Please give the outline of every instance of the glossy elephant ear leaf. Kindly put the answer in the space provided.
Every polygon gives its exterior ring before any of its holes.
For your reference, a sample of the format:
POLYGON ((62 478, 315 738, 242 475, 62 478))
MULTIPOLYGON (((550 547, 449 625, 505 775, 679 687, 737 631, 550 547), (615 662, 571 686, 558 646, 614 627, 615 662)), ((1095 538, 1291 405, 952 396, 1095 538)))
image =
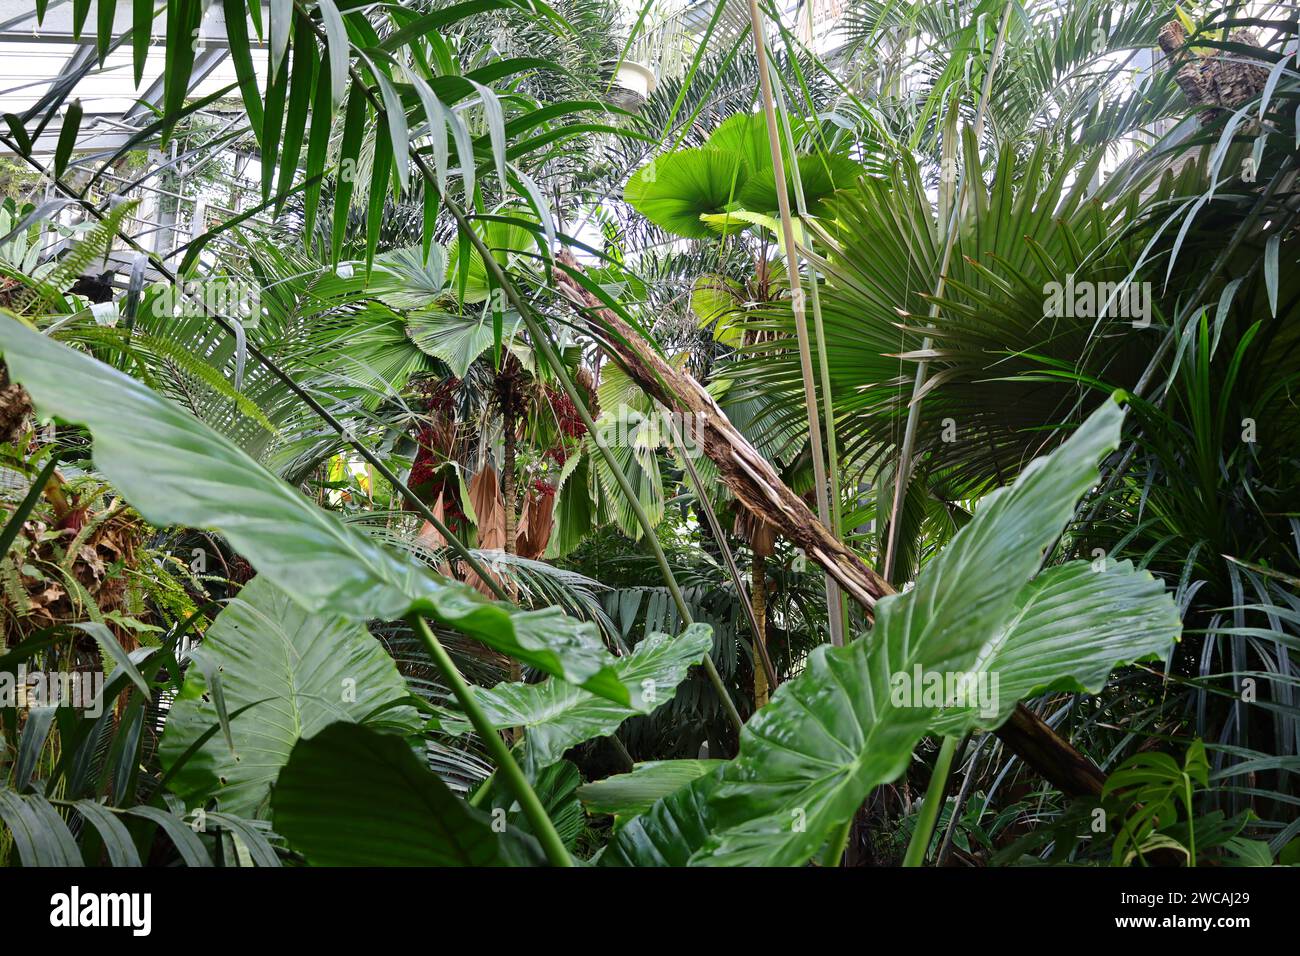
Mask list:
POLYGON ((684 149, 656 157, 632 176, 624 188, 624 197, 630 205, 657 225, 677 235, 689 238, 707 238, 713 234, 712 230, 699 220, 701 215, 721 212, 732 202, 750 174, 747 163, 737 154, 709 148, 684 149))
POLYGON ((818 647, 801 675, 783 685, 742 731, 739 755, 725 766, 709 803, 717 821, 716 832, 691 861, 708 865, 800 865, 813 856, 835 828, 850 818, 872 787, 894 779, 906 769, 913 748, 938 713, 924 701, 894 699, 895 676, 914 672, 966 673, 975 667, 983 651, 1014 615, 1021 590, 1034 574, 1043 554, 1072 515, 1076 502, 1097 479, 1097 461, 1117 445, 1123 412, 1108 400, 1055 453, 1032 462, 1012 486, 993 492, 951 544, 925 567, 912 590, 878 602, 874 631, 844 648, 818 647))
MULTIPOLYGON (((159 754, 166 770, 219 720, 206 675, 218 672, 227 710, 237 712, 252 704, 247 713, 230 722, 233 750, 221 734, 209 737, 172 778, 171 789, 191 804, 201 804, 215 796, 220 810, 241 816, 257 815, 297 741, 339 721, 360 722, 387 703, 408 696, 408 689, 394 662, 364 625, 331 614, 307 612, 260 575, 247 584, 216 618, 206 633, 177 699, 170 708, 159 754)), ((414 733, 423 723, 412 707, 383 710, 382 721, 414 733)))
POLYGON ((428 770, 403 738, 348 723, 335 723, 296 744, 272 791, 273 828, 311 864, 323 866, 488 866, 505 864, 503 842, 486 817, 455 796, 442 780, 428 770))
POLYGON ((417 611, 538 669, 626 705, 632 695, 618 678, 594 625, 571 620, 556 608, 527 612, 487 600, 467 585, 442 579, 409 558, 402 559, 306 499, 235 445, 135 379, 40 334, 13 317, 0 317, 0 344, 13 379, 25 385, 43 413, 86 425, 93 434, 95 465, 149 521, 159 526, 176 525, 216 530, 265 577, 308 611, 330 612, 357 621, 392 620, 417 611))
POLYGON ((631 772, 613 776, 581 786, 576 794, 590 813, 614 815, 616 820, 627 820, 646 812, 659 800, 669 796, 702 776, 712 773, 722 766, 723 761, 714 759, 678 759, 638 763, 631 772))
POLYGON ((1116 666, 1140 660, 1164 658, 1182 631, 1179 612, 1160 581, 1126 561, 1098 569, 1089 561, 1078 561, 1047 569, 1022 589, 1012 621, 988 644, 970 673, 984 676, 976 685, 986 691, 986 706, 946 707, 929 728, 933 734, 955 736, 979 729, 994 729, 1006 720, 1017 702, 1054 689, 1096 694, 1116 666))
POLYGON ((718 785, 724 768, 720 767, 696 778, 656 801, 649 809, 626 823, 603 850, 598 861, 600 866, 623 867, 667 867, 688 865, 694 853, 706 844, 717 824, 716 811, 710 800, 718 785))
MULTIPOLYGON (((712 627, 698 623, 690 625, 678 638, 663 633, 651 634, 639 643, 631 655, 618 659, 614 667, 621 682, 633 692, 629 705, 616 704, 561 681, 551 679, 538 684, 502 683, 491 689, 473 688, 471 692, 496 728, 524 727, 526 731, 525 763, 536 771, 558 761, 568 749, 586 740, 611 734, 629 717, 650 713, 672 699, 690 667, 699 663, 712 646, 712 627)), ((463 732, 470 728, 466 725, 446 725, 444 729, 463 732)))

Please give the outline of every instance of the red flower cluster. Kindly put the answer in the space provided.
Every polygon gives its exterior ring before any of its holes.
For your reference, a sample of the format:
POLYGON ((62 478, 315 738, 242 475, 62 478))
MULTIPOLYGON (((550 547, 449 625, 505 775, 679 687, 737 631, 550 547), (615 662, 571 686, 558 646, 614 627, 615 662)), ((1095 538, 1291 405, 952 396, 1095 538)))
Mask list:
POLYGON ((557 419, 560 430, 566 437, 575 438, 582 437, 586 432, 586 428, 572 399, 563 391, 548 387, 547 392, 547 398, 557 419))
POLYGON ((432 429, 426 426, 420 430, 417 436, 419 447, 412 469, 409 480, 410 486, 417 487, 431 480, 435 472, 433 453, 431 449, 432 429))
POLYGON ((413 389, 424 401, 424 407, 431 420, 421 423, 416 433, 418 448, 409 481, 410 486, 417 487, 433 479, 437 465, 435 450, 446 451, 445 445, 450 426, 454 420, 454 393, 461 380, 453 377, 445 379, 426 378, 413 384, 413 389), (440 425, 438 419, 445 419, 447 423, 440 425))

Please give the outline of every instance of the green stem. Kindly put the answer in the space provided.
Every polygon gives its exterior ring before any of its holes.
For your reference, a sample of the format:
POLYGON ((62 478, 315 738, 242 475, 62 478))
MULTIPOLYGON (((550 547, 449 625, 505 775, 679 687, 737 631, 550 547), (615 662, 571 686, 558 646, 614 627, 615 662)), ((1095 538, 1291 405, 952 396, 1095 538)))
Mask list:
POLYGON ((484 801, 491 790, 496 777, 495 771, 487 777, 467 798, 467 802, 470 806, 478 808, 482 806, 484 801))
MULTIPOLYGON (((816 491, 817 510, 820 521, 836 533, 831 514, 816 384, 814 377, 804 297, 800 276, 800 255, 795 236, 786 179, 781 134, 768 66, 764 21, 756 0, 749 0, 751 32, 755 48, 755 60, 759 75, 759 91, 769 138, 779 215, 787 265, 787 279, 791 293, 791 304, 796 334, 816 491)), ((825 574, 830 643, 836 646, 844 645, 844 630, 840 587, 830 573, 825 574)))
POLYGON ((424 643, 435 665, 443 675, 464 712, 484 742, 507 786, 519 803, 550 863, 555 866, 570 867, 573 863, 563 842, 533 789, 501 737, 473 696, 470 689, 454 663, 423 618, 417 614, 412 614, 409 621, 424 643))
POLYGON ((820 861, 823 867, 838 867, 846 849, 855 815, 848 819, 832 836, 820 861))
POLYGON ((923 864, 946 793, 947 783, 954 754, 959 741, 958 737, 949 736, 944 738, 930 779, 918 819, 903 862, 904 867, 917 867, 923 864))
MULTIPOLYGON (((812 309, 814 340, 816 344, 827 462, 828 466, 830 521, 829 527, 833 536, 838 539, 842 533, 841 491, 838 464, 838 446, 823 318, 820 302, 819 287, 811 235, 808 234, 807 254, 801 257, 808 267, 808 299, 812 309)), ((779 120, 784 143, 792 158, 796 155, 791 123, 781 85, 775 85, 774 90, 776 114, 779 120)), ((792 161, 790 165, 790 178, 799 218, 802 224, 810 217, 798 164, 792 161)), ((842 590, 837 588, 838 607, 828 607, 828 614, 838 614, 844 640, 850 640, 847 599, 842 590)))

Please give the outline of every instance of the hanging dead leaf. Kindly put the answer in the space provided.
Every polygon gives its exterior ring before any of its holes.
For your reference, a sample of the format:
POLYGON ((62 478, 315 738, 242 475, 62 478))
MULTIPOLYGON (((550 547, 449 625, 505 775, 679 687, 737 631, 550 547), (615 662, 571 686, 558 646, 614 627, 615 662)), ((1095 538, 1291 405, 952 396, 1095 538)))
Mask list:
MULTIPOLYGON (((486 464, 471 480, 468 487, 469 501, 476 519, 477 545, 480 550, 504 550, 505 540, 505 508, 496 470, 491 464, 486 464)), ((488 596, 494 596, 492 588, 480 579, 476 573, 466 570, 464 581, 488 596)), ((500 583, 500 578, 495 574, 491 576, 500 583)))
POLYGON ((471 506, 476 517, 477 545, 481 550, 505 549, 505 510, 496 469, 490 464, 486 464, 471 480, 468 488, 471 506))
POLYGON ((540 559, 547 547, 552 532, 555 498, 554 491, 548 487, 544 490, 533 488, 525 497, 516 543, 516 553, 522 557, 535 560, 540 559))

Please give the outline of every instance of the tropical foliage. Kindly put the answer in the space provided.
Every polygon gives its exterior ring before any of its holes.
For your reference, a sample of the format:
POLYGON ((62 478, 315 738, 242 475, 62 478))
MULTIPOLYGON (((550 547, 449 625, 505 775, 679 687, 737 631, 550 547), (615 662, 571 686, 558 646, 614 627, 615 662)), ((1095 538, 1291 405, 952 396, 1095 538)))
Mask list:
POLYGON ((222 1, 218 8, 236 82, 202 97, 193 84, 204 3, 74 3, 74 31, 95 49, 24 114, 6 114, 0 145, 36 175, 7 182, 0 234, 0 861, 25 865, 837 866, 842 865, 1269 865, 1300 861, 1300 513, 1300 279, 1300 28, 1274 4, 967 0, 952 4, 851 2, 836 31, 724 0, 690 31, 653 34, 646 14, 602 0, 222 1), (164 256, 132 230, 140 203, 124 175, 141 151, 174 145, 187 157, 256 156, 256 195, 164 256), (82 149, 78 83, 125 50, 141 89, 153 36, 165 37, 163 84, 152 114, 110 154, 82 149), (239 122, 214 136, 203 119, 214 104, 236 105, 239 122), (625 86, 632 66, 657 80, 638 93, 625 86))

